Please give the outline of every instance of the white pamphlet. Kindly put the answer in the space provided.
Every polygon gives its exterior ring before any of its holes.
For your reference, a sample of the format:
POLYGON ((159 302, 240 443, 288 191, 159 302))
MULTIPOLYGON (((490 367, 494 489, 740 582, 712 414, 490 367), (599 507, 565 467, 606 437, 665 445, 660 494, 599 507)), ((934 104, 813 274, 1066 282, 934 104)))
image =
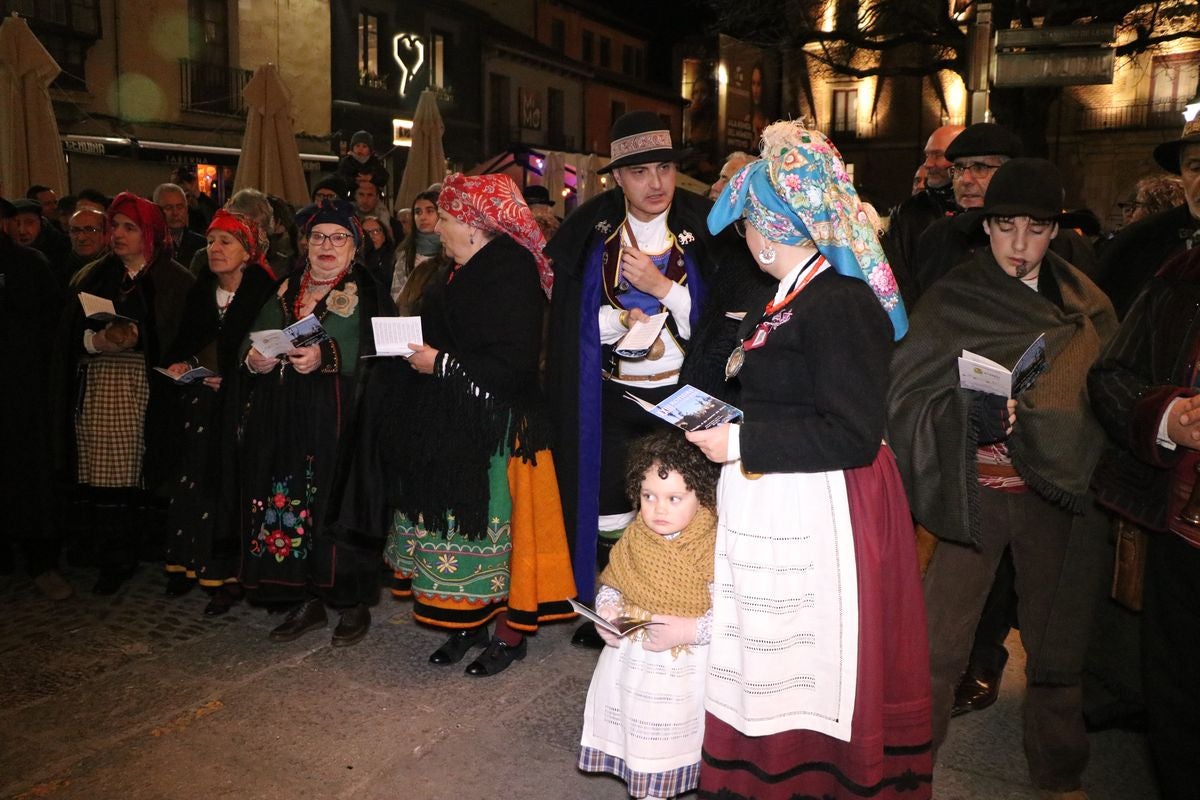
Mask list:
POLYGON ((118 321, 136 323, 134 319, 118 314, 112 301, 106 298, 81 291, 78 296, 85 315, 89 319, 101 322, 107 322, 118 321))
POLYGON ((403 317, 372 317, 371 320, 375 344, 376 356, 396 356, 407 357, 413 354, 410 344, 424 342, 420 316, 405 316, 403 317))
POLYGON ((629 330, 614 346, 614 350, 617 355, 624 358, 640 358, 646 355, 654 343, 658 339, 669 313, 665 311, 654 315, 649 316, 634 323, 629 330))

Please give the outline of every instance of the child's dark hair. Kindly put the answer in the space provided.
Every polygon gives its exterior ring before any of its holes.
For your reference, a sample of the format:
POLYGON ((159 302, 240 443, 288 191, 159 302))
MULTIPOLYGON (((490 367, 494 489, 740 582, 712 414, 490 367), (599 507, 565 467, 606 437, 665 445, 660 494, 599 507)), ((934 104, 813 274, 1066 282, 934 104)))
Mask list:
POLYGON ((640 505, 641 485, 645 474, 657 463, 659 476, 664 479, 673 471, 679 472, 688 488, 695 492, 700 504, 712 510, 716 507, 716 486, 720 468, 708 459, 697 447, 688 442, 681 432, 672 430, 653 433, 635 441, 629 451, 626 475, 626 493, 636 509, 640 505))

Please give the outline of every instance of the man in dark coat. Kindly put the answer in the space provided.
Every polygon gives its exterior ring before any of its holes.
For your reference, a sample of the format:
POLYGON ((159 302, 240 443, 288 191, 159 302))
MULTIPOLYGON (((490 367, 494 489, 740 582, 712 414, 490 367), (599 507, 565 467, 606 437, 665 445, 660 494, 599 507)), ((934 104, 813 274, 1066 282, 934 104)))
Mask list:
POLYGON ((174 259, 181 265, 189 266, 195 253, 205 248, 207 243, 204 233, 190 229, 189 210, 187 196, 183 189, 176 184, 164 183, 155 188, 152 197, 153 202, 161 208, 166 219, 168 229, 174 243, 174 259))
POLYGON ((70 243, 66 236, 43 217, 40 204, 36 200, 22 199, 11 204, 15 213, 11 219, 12 229, 12 238, 16 244, 35 249, 45 256, 58 283, 65 288, 68 278, 68 264, 70 253, 70 243))
MULTIPOLYGON (((44 256, 35 249, 19 245, 0 229, 0 328, 9 353, 6 371, 11 382, 0 395, 0 490, 0 502, 6 511, 5 535, 0 542, 0 562, 11 564, 14 545, 24 552, 27 568, 39 590, 51 599, 64 600, 74 593, 57 570, 60 550, 59 529, 51 487, 53 466, 50 447, 49 384, 54 328, 60 314, 64 293, 44 256)), ((0 216, 7 221, 14 213, 13 205, 0 199, 0 216)))
POLYGON ((1154 151, 1154 158, 1163 169, 1181 176, 1186 200, 1184 204, 1137 221, 1122 229, 1107 245, 1097 271, 1097 282, 1111 299, 1119 317, 1124 316, 1145 284, 1163 264, 1180 253, 1200 245, 1200 146, 1200 116, 1186 124, 1180 138, 1159 145, 1154 151))
MULTIPOLYGON (((1200 520, 1197 516, 1197 465, 1200 461, 1200 402, 1197 395, 1197 354, 1200 344, 1200 247, 1181 251, 1152 276, 1132 304, 1114 340, 1089 374, 1089 388, 1094 410, 1118 448, 1106 453, 1092 480, 1099 501, 1124 520, 1146 531, 1140 640, 1143 695, 1150 748, 1161 795, 1167 800, 1193 797, 1200 775, 1194 755, 1200 743, 1200 691, 1195 677, 1200 666, 1200 617, 1195 600, 1200 590, 1200 520)), ((1181 166, 1192 202, 1200 180, 1200 124, 1193 123, 1191 135, 1163 145, 1181 166)))
POLYGON ((946 155, 947 148, 964 129, 962 125, 944 125, 933 131, 924 147, 924 187, 900 203, 890 216, 888 232, 882 241, 892 270, 907 305, 911 305, 912 299, 909 295, 912 288, 911 269, 920 235, 934 222, 958 211, 949 170, 952 165, 946 155))
MULTIPOLYGON (((912 307, 936 280, 953 268, 970 259, 976 251, 987 246, 988 238, 983 231, 981 209, 988 186, 995 172, 1003 163, 1022 154, 1022 144, 1017 136, 1002 126, 992 123, 979 123, 970 126, 953 139, 946 151, 946 158, 953 162, 950 171, 955 199, 962 211, 931 223, 920 236, 910 270, 913 283, 912 307)), ((1086 274, 1094 272, 1095 258, 1089 243, 1073 231, 1061 229, 1050 247, 1053 252, 1086 274)))
MULTIPOLYGON (((735 345, 736 321, 724 317, 723 310, 747 310, 746 300, 764 280, 736 235, 718 240, 707 233, 708 199, 675 188, 676 162, 680 156, 656 113, 634 111, 617 119, 612 128, 611 161, 604 171, 611 173, 618 186, 590 200, 568 217, 545 251, 556 264, 551 311, 547 390, 558 431, 555 458, 579 598, 592 601, 597 567, 634 514, 623 488, 625 452, 630 439, 653 430, 658 421, 622 396, 627 391, 656 404, 687 382, 712 393, 723 391, 723 363, 735 345), (657 342, 643 356, 616 357, 613 346, 638 318, 664 311, 670 312, 657 342)), ((585 646, 604 646, 589 624, 577 631, 575 642, 585 646)))
POLYGON ((1083 273, 1048 251, 1061 214, 1063 190, 1056 168, 1044 159, 1013 159, 995 171, 983 209, 990 246, 937 281, 912 318, 909 332, 892 359, 888 440, 895 451, 915 518, 940 539, 924 580, 929 633, 935 749, 945 741, 957 684, 968 659, 973 633, 1004 552, 1010 549, 1015 570, 1022 641, 1027 652, 1024 715, 1025 750, 1032 780, 1045 798, 1083 798, 1080 783, 1089 752, 1082 711, 1081 675, 1091 620, 1105 580, 1104 525, 1089 493, 1089 479, 1102 449, 1104 436, 1087 403, 1086 375, 1117 325, 1110 303, 1083 273), (963 389, 956 359, 964 349, 1010 366, 1042 335, 1049 367, 1029 386, 1001 394, 963 389))

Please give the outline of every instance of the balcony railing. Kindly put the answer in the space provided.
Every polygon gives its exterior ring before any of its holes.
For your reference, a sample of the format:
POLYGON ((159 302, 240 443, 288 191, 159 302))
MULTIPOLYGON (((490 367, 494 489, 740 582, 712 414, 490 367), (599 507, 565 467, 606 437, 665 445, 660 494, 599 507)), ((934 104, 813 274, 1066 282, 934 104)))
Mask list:
POLYGON ((246 109, 243 94, 245 86, 252 76, 251 71, 204 63, 188 59, 180 59, 181 91, 181 109, 188 111, 232 115, 243 115, 246 109))
POLYGON ((1180 127, 1183 123, 1182 114, 1187 101, 1182 99, 1167 101, 1092 108, 1080 108, 1078 126, 1078 130, 1139 129, 1172 129, 1180 127))

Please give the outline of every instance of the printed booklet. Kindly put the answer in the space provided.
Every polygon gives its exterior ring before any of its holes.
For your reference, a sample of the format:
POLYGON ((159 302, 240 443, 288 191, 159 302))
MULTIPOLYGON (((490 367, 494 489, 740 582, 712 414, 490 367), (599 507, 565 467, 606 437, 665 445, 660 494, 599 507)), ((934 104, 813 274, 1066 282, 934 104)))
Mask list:
POLYGON ((705 430, 740 419, 743 415, 741 410, 690 385, 686 385, 656 405, 652 404, 628 392, 623 396, 639 405, 648 412, 685 431, 705 430))
POLYGON ((376 352, 374 356, 383 357, 397 356, 407 357, 413 354, 408 344, 424 342, 420 316, 409 316, 407 317, 371 317, 376 352))
POLYGON ((650 625, 664 623, 646 620, 638 620, 628 617, 619 617, 613 620, 606 620, 590 607, 580 603, 573 599, 569 599, 570 604, 578 613, 594 623, 598 627, 602 628, 619 637, 623 637, 635 631, 650 625))
POLYGON ((86 317, 91 320, 106 323, 116 321, 136 324, 136 320, 116 313, 112 300, 81 291, 78 297, 86 317))
POLYGON ((310 314, 282 330, 267 330, 250 332, 250 340, 254 347, 264 356, 271 358, 280 358, 292 349, 318 344, 330 338, 314 314, 310 314))
POLYGON ((618 357, 636 359, 646 356, 653 344, 657 341, 668 316, 670 312, 661 312, 634 323, 627 333, 614 345, 614 352, 618 357))
POLYGON ((206 367, 202 366, 196 366, 177 377, 171 374, 167 369, 160 367, 154 367, 155 371, 173 380, 175 383, 184 385, 197 383, 209 377, 217 377, 217 373, 206 367))
POLYGON ((997 395, 1008 398, 1015 398, 1034 384, 1036 380, 1048 367, 1045 350, 1046 345, 1044 332, 1028 347, 1012 370, 975 353, 964 350, 958 360, 958 368, 961 388, 997 395))

